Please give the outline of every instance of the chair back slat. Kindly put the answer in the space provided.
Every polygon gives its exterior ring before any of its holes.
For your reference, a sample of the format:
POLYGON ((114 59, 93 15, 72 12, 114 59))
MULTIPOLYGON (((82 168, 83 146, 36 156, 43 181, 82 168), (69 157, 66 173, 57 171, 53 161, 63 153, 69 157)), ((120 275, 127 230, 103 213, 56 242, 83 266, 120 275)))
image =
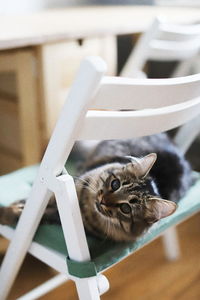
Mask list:
POLYGON ((161 59, 162 60, 182 60, 193 56, 197 54, 200 48, 200 24, 180 25, 172 24, 164 22, 158 19, 157 24, 158 28, 148 46, 149 47, 148 58, 157 60, 161 59))
POLYGON ((87 114, 81 130, 78 136, 78 139, 92 139, 96 140, 111 139, 122 139, 145 136, 150 135, 169 130, 176 127, 181 125, 187 122, 195 117, 200 114, 200 97, 199 97, 192 100, 179 104, 162 108, 154 109, 149 109, 137 111, 89 111, 87 114))
POLYGON ((129 57, 126 62, 120 74, 122 76, 141 77, 141 72, 147 60, 166 61, 172 60, 181 61, 190 58, 194 56, 199 52, 200 48, 200 24, 191 24, 185 25, 179 24, 171 24, 166 22, 160 18, 156 17, 149 28, 145 33, 141 35, 129 57))
POLYGON ((194 40, 200 36, 200 25, 198 24, 187 24, 189 25, 181 24, 172 24, 160 21, 159 24, 159 29, 156 37, 161 39, 164 40, 174 41, 181 42, 187 42, 193 40, 194 40))
POLYGON ((186 77, 169 79, 136 79, 116 77, 104 77, 98 90, 93 99, 91 107, 92 109, 113 110, 134 110, 152 108, 157 108, 172 105, 191 100, 193 98, 200 96, 200 74, 199 74, 186 77))
POLYGON ((190 40, 186 42, 184 41, 174 41, 158 40, 154 40, 150 43, 149 48, 149 53, 148 58, 152 60, 162 60, 166 61, 179 60, 183 60, 194 56, 198 54, 200 47, 200 38, 195 38, 197 39, 190 40))

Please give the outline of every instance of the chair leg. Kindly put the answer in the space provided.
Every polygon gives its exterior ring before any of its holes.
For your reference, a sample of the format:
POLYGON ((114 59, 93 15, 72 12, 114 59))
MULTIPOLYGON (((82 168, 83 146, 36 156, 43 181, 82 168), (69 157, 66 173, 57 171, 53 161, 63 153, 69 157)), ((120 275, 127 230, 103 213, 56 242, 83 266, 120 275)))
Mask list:
POLYGON ((109 287, 109 282, 105 276, 101 274, 98 275, 93 277, 80 279, 78 278, 75 279, 76 286, 79 297, 80 300, 100 300, 100 295, 101 295, 108 291, 109 287))
POLYGON ((183 153, 186 153, 189 148, 194 141, 196 137, 200 134, 200 117, 198 116, 191 121, 183 125, 178 131, 174 139, 175 144, 180 148, 183 153))
POLYGON ((15 279, 19 269, 27 252, 32 240, 39 223, 43 214, 49 199, 52 194, 51 192, 47 190, 46 186, 40 182, 38 177, 35 183, 33 188, 32 193, 26 204, 23 212, 18 223, 14 236, 11 241, 8 249, 0 269, 0 299, 2 300, 6 299, 9 292, 15 279))
MULTIPOLYGON (((71 259, 78 261, 86 261, 90 260, 90 255, 86 238, 82 219, 80 210, 76 191, 73 178, 70 175, 67 174, 57 177, 54 183, 54 191, 56 198, 59 213, 68 251, 68 254, 71 259), (73 239, 70 238, 73 236, 73 239)), ((99 300, 101 294, 108 290, 109 286, 108 281, 104 275, 99 275, 94 277, 84 278, 72 278, 75 282, 80 300, 99 300)))
POLYGON ((75 281, 78 294, 79 298, 79 300, 100 300, 100 294, 98 288, 97 278, 95 277, 89 277, 91 278, 87 278, 79 279, 75 281))
POLYGON ((172 227, 165 231, 165 232, 162 237, 163 245, 164 245, 165 255, 167 259, 171 261, 176 260, 180 257, 180 250, 179 243, 177 235, 176 227, 172 227))
POLYGON ((174 78, 188 75, 192 75, 190 73, 191 66, 193 61, 193 57, 192 59, 186 60, 179 62, 178 66, 176 67, 174 71, 171 75, 170 77, 174 78))

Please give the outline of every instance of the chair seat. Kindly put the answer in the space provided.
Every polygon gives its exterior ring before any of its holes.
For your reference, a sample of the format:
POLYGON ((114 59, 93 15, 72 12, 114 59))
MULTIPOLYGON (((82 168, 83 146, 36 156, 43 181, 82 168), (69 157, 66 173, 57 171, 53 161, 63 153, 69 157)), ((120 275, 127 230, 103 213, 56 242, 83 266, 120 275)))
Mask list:
MULTIPOLYGON (((108 240, 100 240, 94 237, 87 236, 90 251, 92 260, 95 264, 98 273, 108 268, 125 257, 139 249, 154 239, 171 226, 177 224, 194 213, 200 210, 200 199, 199 195, 200 185, 200 174, 196 172, 197 180, 187 193, 185 197, 180 200, 178 210, 172 215, 166 218, 165 218, 153 225, 149 231, 135 242, 130 242, 126 243, 122 242, 115 242, 108 240)), ((32 183, 37 171, 37 166, 27 167, 7 175, 1 176, 0 181, 0 191, 1 199, 0 205, 7 205, 15 200, 27 197, 29 191, 30 191, 32 183)), ((40 225, 35 236, 34 241, 59 253, 65 256, 68 255, 61 226, 57 225, 40 225)))

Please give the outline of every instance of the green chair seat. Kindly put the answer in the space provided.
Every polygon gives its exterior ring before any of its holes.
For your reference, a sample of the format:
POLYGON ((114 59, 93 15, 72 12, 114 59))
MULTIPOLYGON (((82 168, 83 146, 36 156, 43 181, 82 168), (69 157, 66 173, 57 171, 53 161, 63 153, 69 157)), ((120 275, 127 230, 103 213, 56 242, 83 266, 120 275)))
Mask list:
MULTIPOLYGON (((165 230, 173 225, 177 224, 187 217, 200 210, 200 174, 197 174, 197 180, 187 193, 185 197, 179 202, 179 206, 176 212, 172 215, 158 222, 152 226, 151 230, 144 235, 135 242, 130 242, 126 243, 122 242, 115 242, 107 240, 100 240, 91 236, 87 236, 91 257, 95 265, 97 273, 101 272, 135 251, 154 239, 165 230)), ((34 166, 25 168, 7 175, 1 176, 0 181, 0 191, 1 199, 0 205, 6 205, 18 199, 26 198, 29 192, 37 170, 37 166, 34 166)), ((67 257, 68 255, 61 226, 57 225, 40 225, 35 236, 34 240, 40 244, 59 252, 67 257)))

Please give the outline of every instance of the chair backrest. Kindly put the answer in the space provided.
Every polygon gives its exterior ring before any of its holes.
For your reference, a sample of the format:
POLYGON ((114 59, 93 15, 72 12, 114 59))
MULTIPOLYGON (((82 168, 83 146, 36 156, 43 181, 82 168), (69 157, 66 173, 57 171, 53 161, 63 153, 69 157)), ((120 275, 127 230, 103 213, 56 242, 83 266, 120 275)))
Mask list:
POLYGON ((121 76, 138 76, 138 71, 142 70, 146 61, 149 59, 161 61, 170 61, 174 60, 181 61, 195 56, 199 53, 200 47, 200 24, 182 25, 177 25, 168 23, 163 21, 159 18, 155 18, 152 24, 149 28, 139 39, 134 49, 128 59, 126 63, 121 72, 121 76))
MULTIPOLYGON (((100 139, 123 138, 147 135, 167 130, 182 124, 200 114, 200 99, 199 95, 200 75, 186 77, 181 79, 150 80, 135 80, 123 78, 115 78, 103 77, 106 70, 105 62, 97 57, 84 59, 59 118, 45 153, 25 207, 18 223, 15 235, 13 237, 3 264, 1 268, 1 295, 6 295, 26 252, 30 246, 31 241, 49 200, 53 193, 55 193, 58 209, 70 260, 77 262, 90 261, 90 254, 85 234, 73 178, 68 174, 61 176, 64 166, 76 139, 100 139), (175 94, 182 86, 184 96, 181 103, 181 91, 177 92, 177 98, 175 94), (119 111, 119 107, 130 111, 119 111), (167 101, 167 96, 170 100, 170 105, 167 101), (142 89, 147 90, 142 94, 142 89), (159 101, 154 99, 158 97, 159 101)), ((85 299, 94 299, 98 292, 96 287, 96 292, 90 297, 86 295, 85 299)), ((89 291, 93 288, 90 281, 84 290, 89 291)), ((97 278, 91 277, 95 282, 97 278)))
POLYGON ((181 78, 171 79, 134 79, 115 77, 108 77, 104 76, 105 68, 105 64, 99 57, 90 57, 83 61, 77 78, 72 87, 60 117, 53 134, 41 165, 44 172, 51 170, 55 176, 60 174, 63 166, 68 156, 75 141, 79 139, 111 139, 130 138, 153 134, 171 129, 180 125, 190 120, 200 114, 200 74, 181 78))

